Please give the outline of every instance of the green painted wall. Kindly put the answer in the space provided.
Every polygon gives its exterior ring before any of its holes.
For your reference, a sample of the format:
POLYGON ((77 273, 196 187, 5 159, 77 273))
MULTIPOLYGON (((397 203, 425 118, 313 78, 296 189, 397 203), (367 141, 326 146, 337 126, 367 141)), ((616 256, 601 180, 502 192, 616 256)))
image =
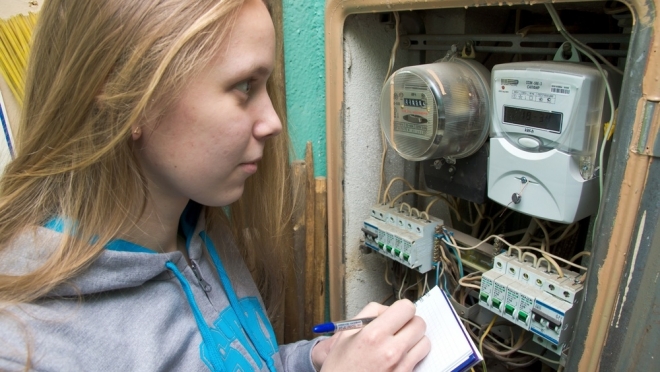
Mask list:
POLYGON ((315 169, 315 176, 326 176, 325 96, 324 20, 325 0, 283 0, 283 17, 285 66, 288 122, 296 158, 300 159, 304 158, 306 142, 311 141, 313 145, 315 169))

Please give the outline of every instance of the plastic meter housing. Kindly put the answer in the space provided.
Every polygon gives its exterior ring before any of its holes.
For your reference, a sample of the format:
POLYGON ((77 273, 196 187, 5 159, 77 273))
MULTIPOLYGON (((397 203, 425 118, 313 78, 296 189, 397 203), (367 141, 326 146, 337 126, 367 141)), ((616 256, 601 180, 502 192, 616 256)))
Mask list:
POLYGON ((604 109, 605 87, 604 81, 596 67, 584 64, 549 61, 539 62, 519 62, 497 65, 493 69, 493 122, 491 137, 504 138, 514 146, 528 153, 540 153, 555 150, 572 155, 578 164, 581 177, 585 180, 593 179, 604 109))
POLYGON ((405 67, 394 72, 386 82, 382 90, 380 100, 380 119, 381 127, 389 143, 403 158, 413 161, 442 158, 457 159, 472 155, 483 145, 489 135, 490 115, 490 74, 484 66, 475 61, 458 58, 453 58, 448 61, 405 67))
POLYGON ((595 66, 568 62, 543 61, 539 62, 520 62, 497 65, 492 70, 493 119, 488 166, 488 197, 509 208, 525 214, 565 224, 572 223, 597 212, 599 201, 598 180, 594 173, 598 151, 604 106, 605 90, 605 81, 595 66))

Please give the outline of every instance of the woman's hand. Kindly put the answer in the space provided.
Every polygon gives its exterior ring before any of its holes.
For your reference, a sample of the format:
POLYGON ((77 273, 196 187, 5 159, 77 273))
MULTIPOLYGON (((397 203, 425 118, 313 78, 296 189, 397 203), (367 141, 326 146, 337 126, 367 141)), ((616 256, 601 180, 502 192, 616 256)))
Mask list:
POLYGON ((360 330, 339 332, 333 336, 318 343, 312 351, 312 360, 317 370, 330 371, 411 371, 419 361, 427 355, 431 347, 430 342, 425 335, 426 323, 419 317, 415 316, 415 307, 409 300, 399 300, 389 307, 374 303, 369 303, 355 318, 378 317, 360 330))

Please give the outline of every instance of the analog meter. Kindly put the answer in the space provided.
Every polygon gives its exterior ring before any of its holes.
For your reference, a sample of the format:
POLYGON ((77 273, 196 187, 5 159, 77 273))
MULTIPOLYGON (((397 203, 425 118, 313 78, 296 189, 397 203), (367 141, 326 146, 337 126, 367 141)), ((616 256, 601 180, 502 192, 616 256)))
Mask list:
POLYGON ((482 65, 475 61, 457 58, 446 61, 402 68, 393 73, 384 86, 381 95, 381 127, 390 145, 405 159, 415 161, 443 158, 450 159, 459 159, 472 155, 483 145, 488 136, 490 110, 489 99, 490 89, 489 85, 490 74, 482 65))

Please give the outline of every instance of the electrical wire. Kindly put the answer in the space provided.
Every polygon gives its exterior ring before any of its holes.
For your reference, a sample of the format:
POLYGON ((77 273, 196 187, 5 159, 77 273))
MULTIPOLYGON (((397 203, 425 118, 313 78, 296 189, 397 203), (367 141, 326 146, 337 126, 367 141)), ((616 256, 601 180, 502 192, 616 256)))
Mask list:
POLYGON ((557 239, 551 240, 551 244, 554 245, 568 237, 573 236, 579 230, 579 226, 577 222, 575 222, 567 226, 564 226, 561 228, 556 229, 550 233, 551 236, 554 235, 556 231, 560 231, 563 230, 561 234, 557 239))
POLYGON ((500 213, 497 214, 499 220, 498 224, 493 228, 494 233, 495 232, 499 231, 498 230, 514 212, 515 211, 507 208, 508 207, 503 207, 500 213), (504 217, 501 216, 505 215, 504 216, 504 217))
POLYGON ((385 261, 385 270, 384 279, 386 283, 390 286, 392 286, 392 282, 390 282, 389 277, 389 267, 390 261, 385 261))
MULTIPOLYGON (((532 337, 525 337, 530 334, 523 330, 520 334, 515 344, 510 346, 505 344, 501 342, 491 335, 488 335, 488 338, 497 344, 506 349, 506 351, 499 351, 494 354, 501 356, 507 356, 519 351, 532 337)), ((508 328, 511 330, 511 327, 508 328)))
POLYGON ((583 251, 574 255, 569 261, 573 262, 577 259, 584 256, 590 256, 591 254, 591 253, 587 251, 583 251))
POLYGON ((529 352, 521 350, 518 350, 518 352, 525 355, 532 356, 541 360, 548 363, 555 364, 559 364, 560 361, 558 360, 553 360, 534 353, 529 352))
POLYGON ((505 233, 497 234, 500 236, 506 238, 506 237, 515 236, 522 234, 524 234, 527 230, 527 228, 523 228, 525 229, 521 229, 505 233))
POLYGON ((562 278, 564 277, 563 271, 560 266, 559 266, 555 260, 548 256, 543 256, 545 257, 540 258, 537 262, 536 268, 539 268, 542 262, 547 262, 548 264, 547 266, 546 264, 547 270, 548 268, 547 272, 551 272, 550 268, 548 265, 552 265, 555 269, 556 270, 559 277, 562 278))
POLYGON ((457 207, 450 202, 447 198, 441 195, 436 195, 433 197, 435 198, 430 201, 425 210, 428 214, 429 213, 431 208, 434 203, 440 200, 444 201, 448 208, 450 208, 460 220, 460 214, 457 209, 457 207))
POLYGON ((575 38, 567 31, 562 23, 558 14, 554 8, 551 4, 545 3, 546 7, 558 31, 569 41, 575 46, 577 50, 581 52, 591 59, 594 64, 599 64, 593 57, 594 55, 598 57, 602 62, 621 75, 623 75, 623 71, 622 71, 613 65, 605 58, 590 47, 575 38))
MULTIPOLYGON (((599 191, 599 206, 602 201, 603 195, 603 166, 604 164, 603 155, 607 141, 613 129, 614 120, 615 106, 612 91, 606 75, 602 68, 591 52, 600 58, 606 64, 615 71, 623 75, 623 72, 615 67, 602 56, 587 46, 583 44, 571 36, 565 28, 558 14, 550 2, 544 4, 550 15, 558 31, 568 40, 572 42, 574 47, 590 59, 598 69, 604 80, 609 102, 611 108, 610 113, 609 125, 603 139, 599 154, 599 191)), ((595 220, 598 219, 599 214, 596 214, 595 220)))
POLYGON ((412 207, 407 203, 404 202, 400 204, 399 208, 399 212, 403 212, 403 208, 404 206, 408 208, 408 214, 411 215, 412 215, 412 207))
MULTIPOLYGON (((399 28, 400 18, 398 12, 394 12, 395 22, 395 41, 391 50, 390 59, 387 72, 384 81, 383 86, 385 85, 392 71, 394 65, 400 37, 399 36, 399 28)), ((380 199, 382 187, 385 182, 385 161, 387 153, 388 148, 388 144, 384 133, 381 130, 381 141, 382 149, 381 161, 380 178, 378 194, 378 200, 380 203, 380 199)), ((384 195, 383 198, 384 201, 384 195)))
POLYGON ((426 191, 414 189, 410 190, 409 190, 402 192, 399 194, 389 202, 389 207, 393 207, 397 200, 406 195, 412 194, 416 194, 422 196, 437 196, 434 193, 426 191))
MULTIPOLYGON (((451 246, 447 246, 448 250, 456 257, 459 279, 463 277, 464 275, 464 270, 461 256, 460 251, 456 249, 451 246)), ((449 235, 448 237, 448 233, 445 229, 445 233, 444 236, 443 234, 441 239, 446 242, 453 243, 453 246, 457 244, 455 240, 449 235)), ((447 258, 444 254, 442 255, 446 258, 447 258)))
POLYGON ((533 217, 536 223, 542 231, 544 235, 545 243, 545 250, 549 250, 550 244, 550 237, 547 229, 539 219, 535 217, 533 217))
POLYGON ((379 203, 383 203, 387 202, 389 196, 389 192, 391 187, 394 183, 394 182, 399 181, 403 182, 410 190, 414 190, 415 189, 409 181, 402 177, 395 177, 390 180, 383 194, 382 199, 382 201, 379 197, 379 203))
MULTIPOLYGON (((480 352, 483 356, 483 342, 485 338, 492 328, 495 322, 498 317, 499 316, 495 315, 491 321, 485 331, 482 335, 479 340, 479 346, 480 352)), ((486 372, 487 370, 485 360, 482 363, 483 371, 486 372)))
POLYGON ((554 259, 562 262, 579 269, 586 271, 587 269, 586 267, 579 265, 557 256, 549 253, 537 248, 529 246, 518 246, 510 243, 501 237, 497 235, 490 235, 490 236, 482 240, 477 244, 473 246, 469 247, 462 247, 445 242, 445 244, 451 245, 455 248, 467 251, 472 250, 478 248, 482 244, 488 241, 493 238, 500 241, 505 244, 510 248, 517 249, 530 250, 538 252, 545 256, 546 255, 554 259))
POLYGON ((30 42, 32 35, 32 31, 36 25, 37 17, 33 12, 26 16, 21 14, 13 16, 7 20, 0 20, 0 73, 6 81, 12 93, 15 97, 19 105, 22 106, 25 92, 25 81, 30 42))
POLYGON ((405 284, 405 282, 408 272, 408 270, 406 270, 405 269, 404 274, 400 287, 398 294, 398 295, 397 299, 400 300, 402 299, 401 294, 402 296, 402 290, 405 284))

